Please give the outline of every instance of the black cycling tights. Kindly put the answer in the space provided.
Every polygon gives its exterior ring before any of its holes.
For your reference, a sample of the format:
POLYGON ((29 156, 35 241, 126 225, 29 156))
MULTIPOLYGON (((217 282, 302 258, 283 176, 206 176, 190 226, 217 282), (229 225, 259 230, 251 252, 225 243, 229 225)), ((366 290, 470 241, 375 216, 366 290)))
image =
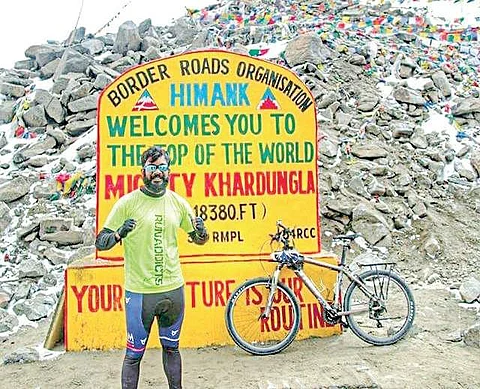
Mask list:
MULTIPOLYGON (((182 385, 181 381, 182 377, 182 367, 181 356, 178 348, 172 348, 164 347, 162 350, 162 357, 164 372, 168 379, 169 389, 181 389, 182 385)), ((131 356, 125 355, 122 370, 122 389, 136 389, 138 385, 141 358, 132 358, 131 356)))

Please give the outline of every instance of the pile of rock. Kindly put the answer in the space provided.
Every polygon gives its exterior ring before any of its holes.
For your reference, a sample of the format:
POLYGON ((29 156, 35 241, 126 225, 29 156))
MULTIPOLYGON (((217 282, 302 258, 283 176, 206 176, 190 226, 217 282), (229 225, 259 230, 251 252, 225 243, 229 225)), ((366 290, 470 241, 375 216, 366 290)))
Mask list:
MULTIPOLYGON (((233 29, 195 13, 167 27, 155 27, 148 19, 137 25, 129 21, 121 25, 117 33, 98 36, 87 35, 83 27, 73 31, 65 43, 53 43, 31 46, 25 52, 27 59, 17 61, 14 68, 0 74, 0 123, 6 124, 0 128, 0 250, 0 335, 18 328, 18 314, 34 321, 44 318, 53 310, 63 283, 63 269, 72 261, 94 252, 95 208, 93 194, 84 194, 84 200, 71 207, 71 198, 63 197, 57 174, 91 171, 95 165, 97 100, 101 90, 125 70, 142 63, 183 51, 207 47, 225 47, 248 54, 248 45, 262 40, 271 47, 284 38, 285 49, 280 56, 271 59, 291 68, 310 89, 316 101, 319 130, 319 155, 322 226, 324 234, 352 231, 360 232, 368 244, 377 247, 393 247, 397 233, 412 229, 412 220, 428 219, 431 205, 450 204, 462 191, 467 209, 480 213, 478 182, 480 175, 480 154, 476 138, 480 130, 480 102, 477 75, 464 67, 474 61, 457 46, 455 55, 426 67, 422 65, 422 45, 418 37, 404 33, 379 38, 334 30, 318 30, 318 25, 305 23, 298 15, 302 7, 291 8, 293 1, 264 5, 273 18, 295 8, 287 28, 233 29), (445 131, 432 131, 428 122, 434 119, 444 123, 445 131), (458 132, 452 136, 451 123, 456 123, 458 132)), ((425 240, 421 252, 426 258, 439 259, 444 249, 432 231, 425 240)), ((236 15, 240 12, 238 2, 229 2, 209 8, 209 12, 236 15)), ((464 279, 473 274, 473 290, 478 290, 478 268, 472 262, 459 277, 464 279)), ((361 12, 387 14, 385 9, 367 7, 361 12)), ((480 299, 480 293, 468 290, 468 302, 480 299)), ((348 7, 338 6, 337 16, 348 15, 348 7)), ((246 15, 252 12, 252 2, 241 11, 246 15)))

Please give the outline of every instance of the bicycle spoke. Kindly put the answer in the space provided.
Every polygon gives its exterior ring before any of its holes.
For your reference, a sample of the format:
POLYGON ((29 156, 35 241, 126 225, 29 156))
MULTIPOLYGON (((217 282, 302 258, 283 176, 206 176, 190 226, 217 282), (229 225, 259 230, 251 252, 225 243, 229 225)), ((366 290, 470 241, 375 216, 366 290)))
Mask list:
POLYGON ((403 281, 396 275, 384 270, 373 270, 362 276, 362 280, 371 294, 371 299, 356 285, 351 286, 345 296, 346 303, 345 310, 352 313, 347 316, 347 320, 354 333, 364 340, 373 344, 391 344, 403 337, 410 327, 413 319, 414 307, 411 295, 403 281), (359 309, 360 307, 369 309, 359 309))
POLYGON ((277 285, 277 289, 274 296, 269 316, 264 318, 265 305, 269 295, 268 280, 251 280, 239 288, 232 296, 227 305, 226 319, 228 331, 237 345, 247 351, 257 355, 273 354, 282 350, 292 342, 298 331, 300 320, 300 308, 292 292, 282 284, 277 285))

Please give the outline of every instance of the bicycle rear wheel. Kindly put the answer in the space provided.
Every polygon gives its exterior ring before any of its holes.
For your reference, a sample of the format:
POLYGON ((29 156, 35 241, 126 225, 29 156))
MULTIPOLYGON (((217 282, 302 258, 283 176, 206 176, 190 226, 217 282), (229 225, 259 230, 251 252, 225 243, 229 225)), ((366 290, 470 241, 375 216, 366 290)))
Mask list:
POLYGON ((346 316, 347 322, 353 333, 366 342, 375 345, 387 345, 394 344, 405 336, 411 327, 415 316, 415 305, 412 293, 408 287, 398 274, 385 270, 371 270, 359 275, 362 281, 375 298, 369 298, 355 282, 351 283, 346 291, 344 307, 345 311, 351 311, 355 312, 346 316))
POLYGON ((234 342, 242 349, 254 355, 269 355, 277 353, 283 350, 291 344, 298 332, 301 318, 300 306, 291 289, 282 283, 278 282, 269 318, 261 318, 270 292, 270 278, 256 278, 245 282, 236 289, 230 297, 227 303, 225 317, 227 330, 234 342))

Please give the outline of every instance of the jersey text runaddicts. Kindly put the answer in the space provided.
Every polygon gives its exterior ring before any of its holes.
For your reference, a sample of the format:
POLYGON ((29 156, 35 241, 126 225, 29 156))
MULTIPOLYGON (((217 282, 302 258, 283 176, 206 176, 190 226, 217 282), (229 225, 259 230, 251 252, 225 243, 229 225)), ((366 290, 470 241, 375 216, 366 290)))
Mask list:
POLYGON ((183 278, 180 266, 177 238, 177 229, 182 228, 186 233, 191 233, 194 229, 191 219, 193 212, 187 201, 169 189, 162 197, 149 197, 138 189, 124 196, 116 202, 103 227, 116 231, 126 219, 132 218, 137 222, 136 227, 123 241, 125 256, 125 289, 137 293, 155 293, 173 290, 183 285, 183 278), (135 248, 131 243, 135 241, 135 248))

